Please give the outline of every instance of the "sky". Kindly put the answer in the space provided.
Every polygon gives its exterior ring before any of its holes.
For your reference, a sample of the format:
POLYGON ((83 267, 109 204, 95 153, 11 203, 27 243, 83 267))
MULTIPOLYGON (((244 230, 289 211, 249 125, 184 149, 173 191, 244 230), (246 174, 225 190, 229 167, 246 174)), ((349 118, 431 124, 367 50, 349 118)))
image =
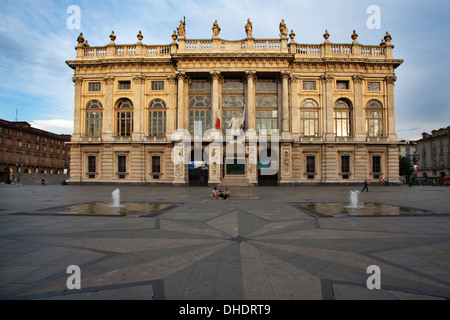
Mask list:
POLYGON ((416 140, 421 138, 421 133, 450 126, 450 85, 447 81, 450 68, 450 0, 339 0, 219 0, 120 0, 77 1, 73 0, 0 0, 0 119, 11 121, 27 121, 37 128, 61 134, 73 134, 74 99, 73 70, 66 65, 65 61, 75 59, 77 38, 81 31, 91 46, 103 46, 110 42, 109 35, 113 29, 117 37, 116 44, 136 44, 138 31, 142 30, 144 44, 169 44, 172 40, 171 36, 181 20, 186 16, 186 39, 207 39, 212 37, 211 26, 216 19, 221 27, 220 38, 228 40, 239 40, 245 38, 244 26, 248 18, 253 22, 253 38, 279 38, 279 23, 283 18, 289 30, 294 30, 296 43, 313 44, 323 43, 323 32, 327 29, 332 43, 352 43, 351 35, 354 29, 359 34, 358 43, 365 45, 378 45, 388 30, 392 38, 394 58, 405 60, 396 70, 395 96, 396 130, 399 140, 416 140), (368 8, 375 5, 379 10, 379 15, 368 8), (79 7, 79 14, 71 9, 79 7))

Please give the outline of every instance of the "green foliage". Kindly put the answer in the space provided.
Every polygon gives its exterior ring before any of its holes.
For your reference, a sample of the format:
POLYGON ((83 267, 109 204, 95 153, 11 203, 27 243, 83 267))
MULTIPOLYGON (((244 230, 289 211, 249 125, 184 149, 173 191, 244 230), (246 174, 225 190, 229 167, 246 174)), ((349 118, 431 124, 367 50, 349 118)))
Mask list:
POLYGON ((411 175, 413 172, 413 168, 410 162, 406 157, 402 156, 401 156, 399 160, 400 176, 407 175, 411 175))

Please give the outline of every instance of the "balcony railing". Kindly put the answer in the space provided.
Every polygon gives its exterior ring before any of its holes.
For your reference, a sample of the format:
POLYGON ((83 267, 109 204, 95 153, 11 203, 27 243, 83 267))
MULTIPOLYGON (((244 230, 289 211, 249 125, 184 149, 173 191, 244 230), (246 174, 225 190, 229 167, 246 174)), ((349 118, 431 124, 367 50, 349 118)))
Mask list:
POLYGON ((249 38, 241 40, 232 41, 215 38, 216 39, 179 39, 167 45, 145 45, 141 43, 129 45, 117 45, 113 43, 106 46, 93 47, 82 45, 77 45, 77 60, 83 60, 117 58, 139 57, 146 58, 167 58, 174 54, 209 53, 286 53, 290 53, 297 59, 308 58, 339 57, 356 57, 368 59, 393 59, 392 54, 393 45, 361 45, 357 43, 353 44, 336 44, 327 42, 320 44, 298 44, 292 41, 289 44, 287 39, 257 39, 249 38))

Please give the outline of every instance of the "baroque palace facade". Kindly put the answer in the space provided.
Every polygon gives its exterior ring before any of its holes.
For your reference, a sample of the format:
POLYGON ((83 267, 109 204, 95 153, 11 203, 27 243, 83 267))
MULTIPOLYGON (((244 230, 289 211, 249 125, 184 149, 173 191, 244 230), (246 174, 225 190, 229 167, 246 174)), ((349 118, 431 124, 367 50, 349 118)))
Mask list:
POLYGON ((183 20, 172 36, 173 42, 167 45, 144 45, 141 30, 136 44, 116 45, 114 32, 110 35, 111 41, 107 46, 89 46, 80 33, 75 59, 66 62, 74 71, 75 96, 74 131, 71 142, 71 183, 159 183, 189 185, 221 184, 226 179, 239 179, 253 185, 274 185, 298 183, 327 183, 344 184, 376 181, 385 176, 392 182, 399 181, 399 160, 398 141, 395 128, 394 85, 396 78, 394 71, 404 61, 394 58, 391 37, 387 32, 380 45, 363 45, 357 42, 358 35, 353 31, 351 44, 331 44, 327 30, 322 44, 297 44, 293 30, 289 33, 283 20, 280 24, 280 39, 257 39, 252 37, 252 24, 249 18, 245 26, 246 38, 236 41, 219 39, 220 26, 214 21, 211 39, 199 40, 186 38, 186 24, 183 20), (241 136, 226 135, 229 128, 239 129, 241 136))

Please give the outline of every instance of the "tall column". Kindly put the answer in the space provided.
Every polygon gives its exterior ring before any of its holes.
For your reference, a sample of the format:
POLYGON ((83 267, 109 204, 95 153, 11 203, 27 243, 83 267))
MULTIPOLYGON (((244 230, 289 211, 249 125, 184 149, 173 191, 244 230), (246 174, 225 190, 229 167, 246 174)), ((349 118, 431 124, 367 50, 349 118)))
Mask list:
POLYGON ((178 103, 177 108, 178 106, 177 115, 177 129, 187 129, 185 126, 185 112, 184 81, 186 77, 185 73, 181 72, 177 74, 178 82, 178 94, 177 92, 178 103))
POLYGON ((134 87, 133 124, 132 141, 140 141, 145 134, 144 129, 145 131, 144 119, 146 119, 144 114, 145 110, 144 101, 144 97, 145 77, 141 75, 136 75, 138 76, 133 76, 134 87))
POLYGON ((299 111, 298 91, 299 75, 297 74, 292 74, 291 77, 291 103, 292 121, 291 119, 292 127, 291 132, 294 134, 299 134, 300 130, 298 121, 299 117, 298 113, 299 111))
POLYGON ((397 79, 395 75, 390 75, 385 78, 387 85, 387 107, 386 109, 387 113, 386 118, 387 122, 386 123, 386 131, 388 138, 388 142, 398 142, 398 138, 395 131, 395 115, 394 92, 394 86, 396 79, 397 79))
POLYGON ((365 121, 364 110, 363 89, 363 85, 364 75, 353 75, 354 87, 354 98, 355 96, 353 110, 354 119, 353 123, 354 123, 354 135, 356 141, 365 141, 366 134, 365 133, 365 121))
POLYGON ((335 141, 333 114, 333 108, 334 110, 333 101, 333 86, 334 76, 326 74, 321 77, 323 89, 323 94, 322 98, 323 108, 322 106, 323 114, 323 135, 325 141, 335 141))
POLYGON ((114 128, 114 107, 113 96, 114 76, 109 76, 104 78, 105 84, 105 102, 103 116, 103 128, 102 141, 111 141, 112 139, 114 128))
POLYGON ((282 84, 282 132, 289 132, 290 125, 289 122, 289 91, 288 87, 289 83, 289 78, 290 76, 289 72, 281 72, 282 84))
POLYGON ((74 113, 74 127, 73 132, 72 141, 76 141, 80 139, 81 137, 81 131, 82 111, 81 113, 82 107, 81 103, 82 101, 82 87, 83 79, 80 77, 73 77, 72 79, 74 83, 75 88, 74 113))
MULTIPOLYGON (((211 118, 211 128, 216 128, 215 126, 218 116, 222 124, 222 117, 218 110, 219 98, 219 86, 220 72, 216 71, 211 71, 210 73, 212 81, 212 87, 211 96, 212 104, 211 109, 212 107, 211 118)), ((221 130, 221 127, 217 129, 221 130)))
POLYGON ((256 72, 252 71, 246 71, 247 85, 247 94, 246 113, 247 111, 246 120, 246 130, 251 129, 256 130, 256 107, 255 90, 256 72))

